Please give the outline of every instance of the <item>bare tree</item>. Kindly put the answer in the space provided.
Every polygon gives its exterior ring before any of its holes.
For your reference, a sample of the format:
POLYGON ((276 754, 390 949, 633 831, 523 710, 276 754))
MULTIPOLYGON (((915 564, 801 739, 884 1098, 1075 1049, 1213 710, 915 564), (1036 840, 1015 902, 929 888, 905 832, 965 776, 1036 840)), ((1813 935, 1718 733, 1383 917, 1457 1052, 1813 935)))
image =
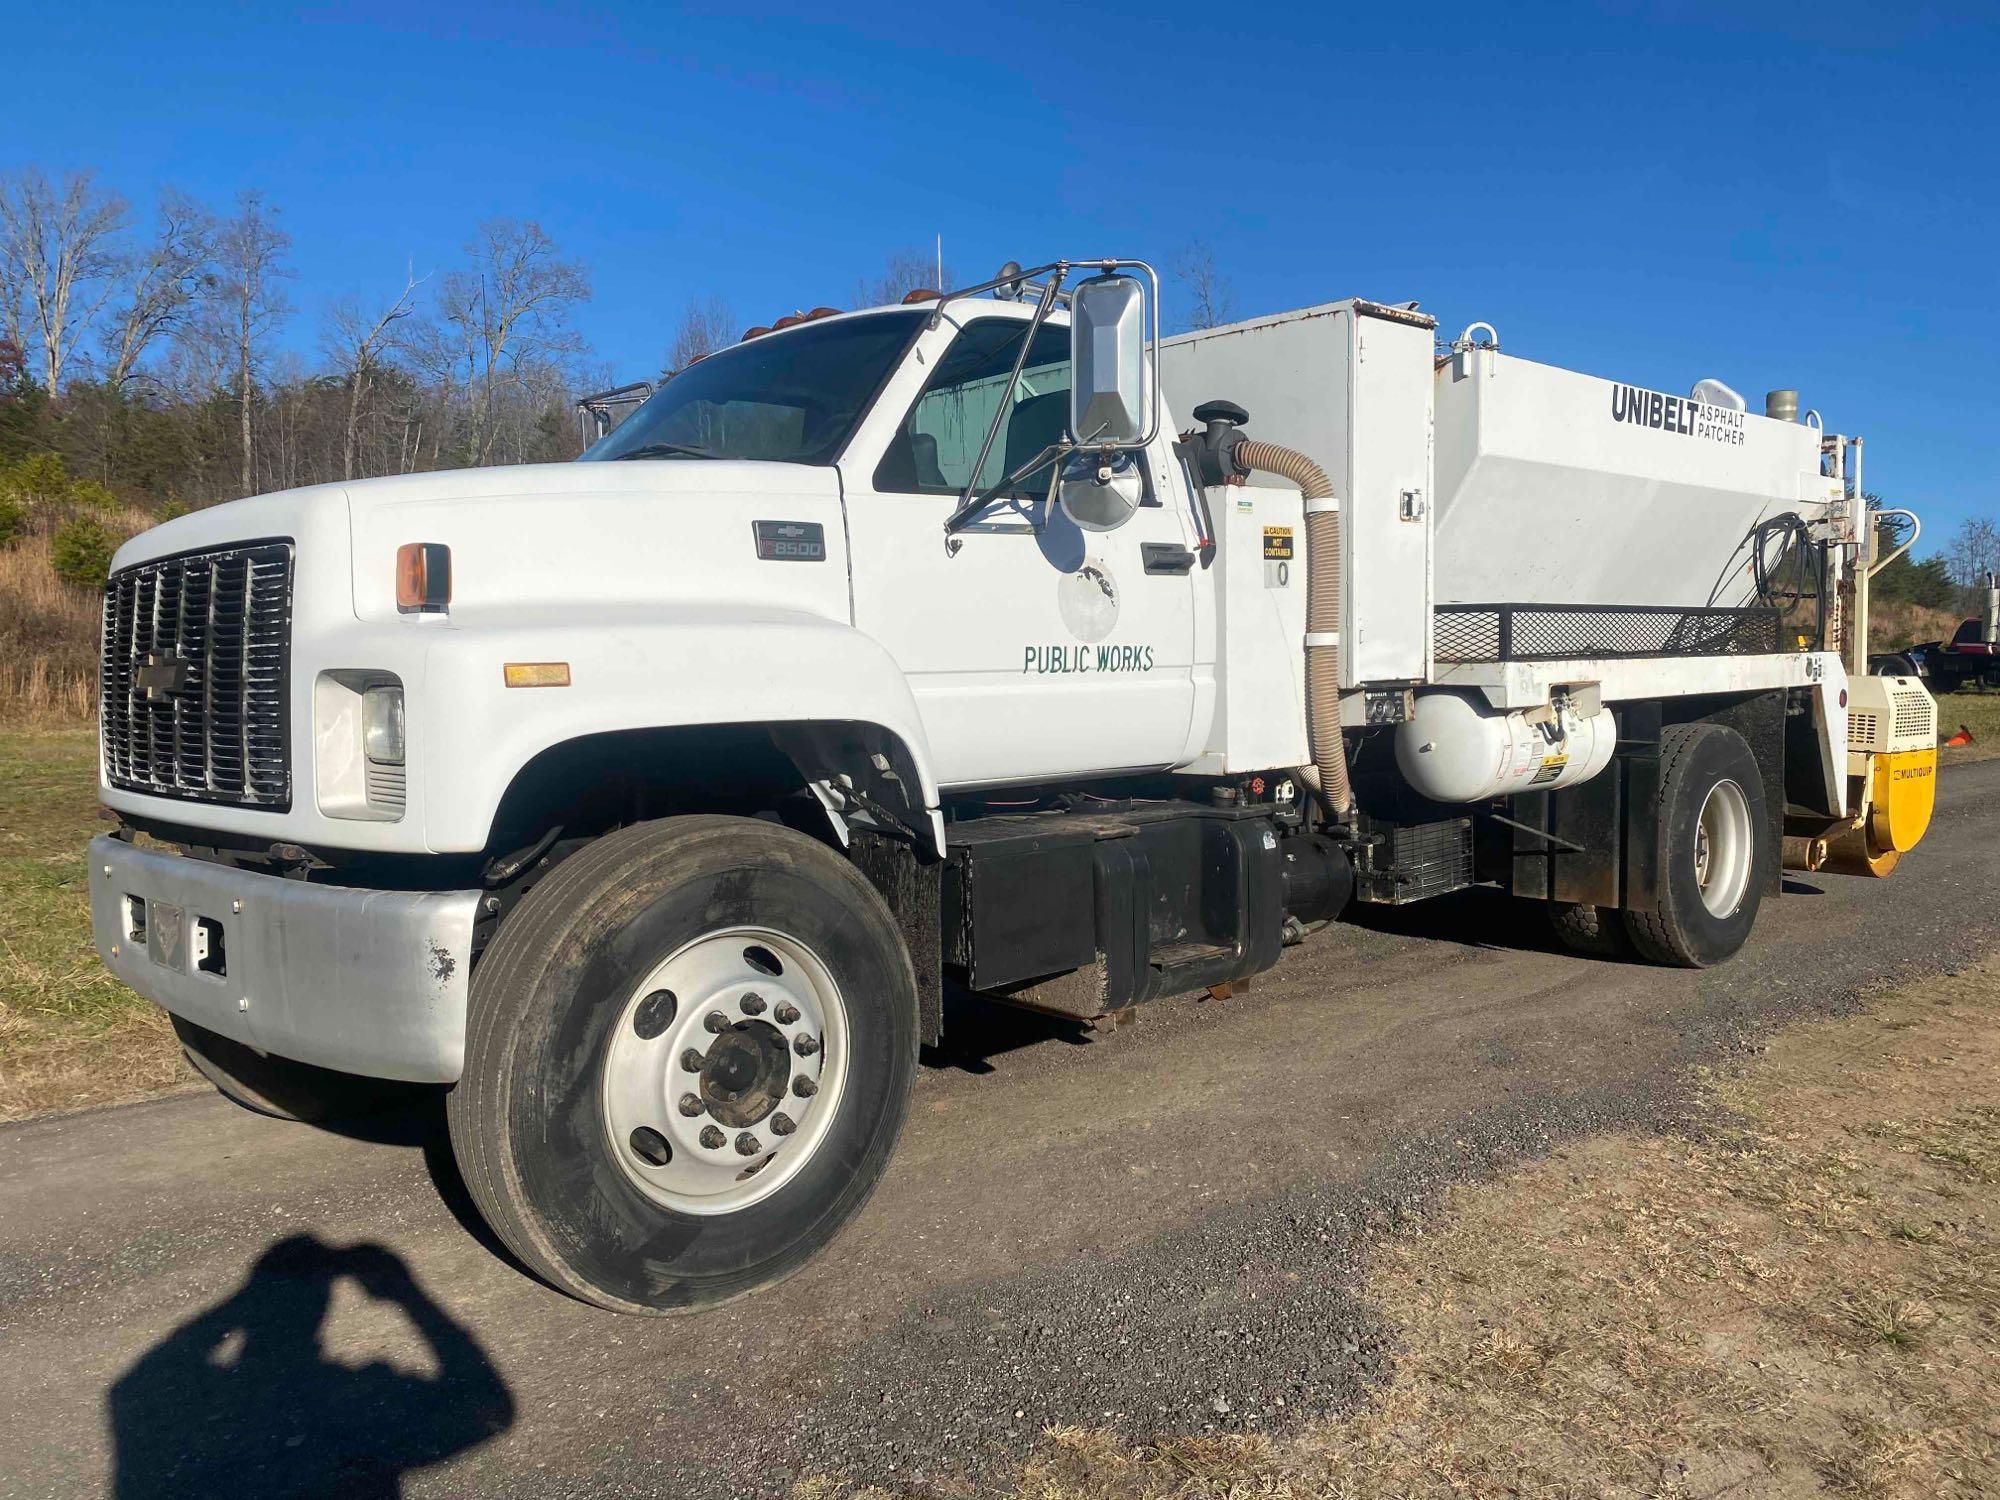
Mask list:
POLYGON ((573 307, 591 295, 587 275, 579 264, 561 258, 555 243, 536 222, 495 217, 479 225, 477 236, 466 248, 472 263, 468 270, 449 273, 440 283, 439 312, 450 333, 451 352, 473 394, 469 453, 476 464, 490 461, 495 445, 495 403, 504 385, 522 385, 528 369, 574 355, 582 346, 567 321, 573 307))
POLYGON ((1947 553, 1954 578, 1959 584, 1970 587, 1983 584, 1987 573, 2000 571, 2000 526, 1989 518, 1975 517, 1963 521, 1948 546, 1947 553))
POLYGON ((864 277, 856 285, 857 306, 865 307, 899 303, 911 291, 921 289, 948 291, 953 289, 954 279, 950 266, 940 266, 933 253, 911 249, 903 249, 890 253, 880 274, 872 280, 864 277))
POLYGON ((1203 242, 1195 241, 1179 252, 1169 265, 1169 276, 1185 289, 1188 301, 1187 315, 1180 323, 1184 330, 1208 329, 1228 323, 1235 315, 1234 295, 1228 281, 1217 268, 1211 251, 1203 242))
POLYGON ((188 317, 197 299, 212 285, 213 220, 200 206, 182 194, 167 189, 161 193, 153 238, 123 262, 124 300, 114 309, 112 330, 107 336, 104 350, 110 384, 121 388, 135 376, 145 349, 188 317))
POLYGON ((278 282, 292 274, 282 263, 292 239, 275 223, 275 211, 267 206, 261 193, 253 191, 240 194, 238 215, 221 226, 216 239, 219 320, 232 353, 237 391, 240 446, 240 485, 245 495, 254 492, 252 417, 256 374, 263 356, 263 337, 291 309, 278 282))
POLYGON ((689 298, 666 357, 666 369, 669 374, 677 373, 703 357, 734 342, 739 331, 733 314, 724 300, 711 294, 704 298, 689 298))
POLYGON ((357 298, 347 297, 334 304, 327 317, 326 347, 346 388, 347 395, 342 451, 342 478, 356 479, 360 424, 364 402, 375 381, 398 324, 411 315, 418 286, 427 278, 416 278, 412 267, 406 274, 406 284, 395 299, 377 311, 364 311, 357 298))
POLYGON ((89 171, 67 173, 58 189, 38 170, 30 168, 0 183, 0 260, 5 266, 6 293, 16 310, 10 315, 40 348, 45 384, 51 395, 59 394, 67 364, 115 288, 116 253, 113 239, 125 224, 126 204, 115 195, 98 190, 89 171))

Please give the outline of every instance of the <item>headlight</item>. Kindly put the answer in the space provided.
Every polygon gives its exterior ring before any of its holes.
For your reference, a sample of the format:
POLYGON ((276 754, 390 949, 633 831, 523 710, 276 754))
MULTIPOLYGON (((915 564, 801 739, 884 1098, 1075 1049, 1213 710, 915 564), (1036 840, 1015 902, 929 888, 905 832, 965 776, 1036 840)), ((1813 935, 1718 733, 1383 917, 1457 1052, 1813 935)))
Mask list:
POLYGON ((367 759, 378 764, 401 765, 405 758, 405 727, 404 694, 401 686, 384 684, 368 687, 362 697, 363 744, 367 759))

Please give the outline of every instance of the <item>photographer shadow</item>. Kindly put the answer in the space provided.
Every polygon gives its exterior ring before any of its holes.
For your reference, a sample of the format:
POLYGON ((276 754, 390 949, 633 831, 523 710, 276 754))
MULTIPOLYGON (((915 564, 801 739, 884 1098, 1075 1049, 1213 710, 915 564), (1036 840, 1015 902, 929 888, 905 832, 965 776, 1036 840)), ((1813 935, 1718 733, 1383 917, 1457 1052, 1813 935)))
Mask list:
POLYGON ((115 1451, 113 1493, 121 1500, 187 1495, 400 1497, 403 1475, 474 1447, 512 1426, 516 1407, 507 1386, 476 1340, 421 1289, 400 1257, 376 1243, 336 1247, 303 1233, 275 1244, 260 1257, 244 1284, 223 1301, 184 1323, 137 1360, 109 1390, 107 1404, 115 1451), (412 1373, 380 1360, 350 1365, 328 1357, 322 1330, 338 1282, 350 1277, 367 1296, 400 1309, 426 1348, 434 1374, 412 1373))

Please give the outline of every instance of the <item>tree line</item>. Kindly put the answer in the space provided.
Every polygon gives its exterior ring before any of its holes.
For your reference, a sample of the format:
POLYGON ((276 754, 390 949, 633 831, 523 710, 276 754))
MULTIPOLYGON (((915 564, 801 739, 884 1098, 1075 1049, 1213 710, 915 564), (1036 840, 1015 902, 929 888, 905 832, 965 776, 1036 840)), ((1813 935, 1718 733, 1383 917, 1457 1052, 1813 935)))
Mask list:
POLYGON ((190 505, 302 484, 463 465, 573 456, 578 438, 567 406, 589 355, 571 320, 591 291, 588 274, 535 221, 496 216, 477 225, 450 266, 419 272, 415 267, 331 299, 316 322, 316 358, 297 352, 291 236, 276 203, 252 190, 219 212, 169 188, 144 215, 85 171, 50 179, 32 167, 0 180, 0 463, 36 452, 58 452, 70 470, 137 502, 190 505))
MULTIPOLYGON (((534 220, 496 215, 476 225, 449 265, 402 270, 327 300, 316 321, 313 357, 299 352, 292 239, 278 203, 252 189, 221 210, 166 187, 143 213, 84 170, 52 177, 33 167, 0 178, 0 469, 34 455, 58 455, 69 479, 145 509, 180 508, 299 485, 480 464, 573 458, 581 440, 570 402, 582 387, 610 383, 572 321, 592 292, 589 272, 534 220)), ((2000 566, 2000 527, 1975 518, 1926 562, 1897 566, 1885 579, 1890 594, 1953 608, 1960 589, 2000 566)), ((689 296, 661 352, 661 374, 672 373, 772 318, 740 319, 718 296, 689 296)), ((1197 240, 1170 261, 1182 328, 1212 327, 1235 317, 1234 296, 1210 249, 1197 240)), ((851 306, 896 302, 912 288, 956 284, 943 255, 907 250, 888 255, 878 274, 856 280, 851 306)))

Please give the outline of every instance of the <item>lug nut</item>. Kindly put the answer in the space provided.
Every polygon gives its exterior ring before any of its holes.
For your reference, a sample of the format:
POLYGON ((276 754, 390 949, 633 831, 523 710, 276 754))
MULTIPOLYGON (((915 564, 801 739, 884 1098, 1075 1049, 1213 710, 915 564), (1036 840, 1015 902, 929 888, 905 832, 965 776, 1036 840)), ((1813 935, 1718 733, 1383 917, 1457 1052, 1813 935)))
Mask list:
POLYGON ((726 1138, 724 1132, 716 1126, 710 1125, 703 1128, 698 1138, 701 1145, 709 1150, 719 1149, 725 1144, 726 1138))
POLYGON ((788 1025, 796 1023, 800 1017, 800 1013, 796 1006, 788 1002, 781 1002, 773 1012, 774 1018, 779 1024, 788 1025))
POLYGON ((799 1075, 792 1081, 792 1092, 799 1098, 810 1098, 818 1092, 818 1086, 815 1080, 805 1075, 799 1075))
POLYGON ((729 1029, 730 1023, 725 1015, 718 1011, 711 1011, 705 1015, 703 1023, 706 1030, 713 1034, 719 1034, 729 1029))
POLYGON ((681 1065, 684 1070, 699 1073, 705 1065, 706 1060, 703 1054, 691 1047, 682 1052, 681 1065))
POLYGON ((770 1128, 773 1134, 782 1137, 790 1135, 796 1128, 795 1124, 786 1114, 778 1113, 771 1117, 770 1128))
POLYGON ((766 1008, 766 1002, 762 997, 753 992, 743 996, 740 1002, 740 1008, 747 1015, 755 1016, 761 1014, 766 1008))
POLYGON ((704 1105, 700 1097, 693 1093, 686 1093, 678 1101, 679 1112, 685 1117, 695 1117, 701 1115, 704 1111, 704 1105))
POLYGON ((820 1046, 818 1039, 809 1034, 801 1034, 795 1038, 793 1044, 795 1052, 802 1057, 810 1057, 819 1050, 820 1046))
POLYGON ((737 1136, 735 1142, 735 1149, 738 1154, 746 1157, 759 1154, 762 1149, 761 1145, 755 1135, 746 1131, 737 1136))

